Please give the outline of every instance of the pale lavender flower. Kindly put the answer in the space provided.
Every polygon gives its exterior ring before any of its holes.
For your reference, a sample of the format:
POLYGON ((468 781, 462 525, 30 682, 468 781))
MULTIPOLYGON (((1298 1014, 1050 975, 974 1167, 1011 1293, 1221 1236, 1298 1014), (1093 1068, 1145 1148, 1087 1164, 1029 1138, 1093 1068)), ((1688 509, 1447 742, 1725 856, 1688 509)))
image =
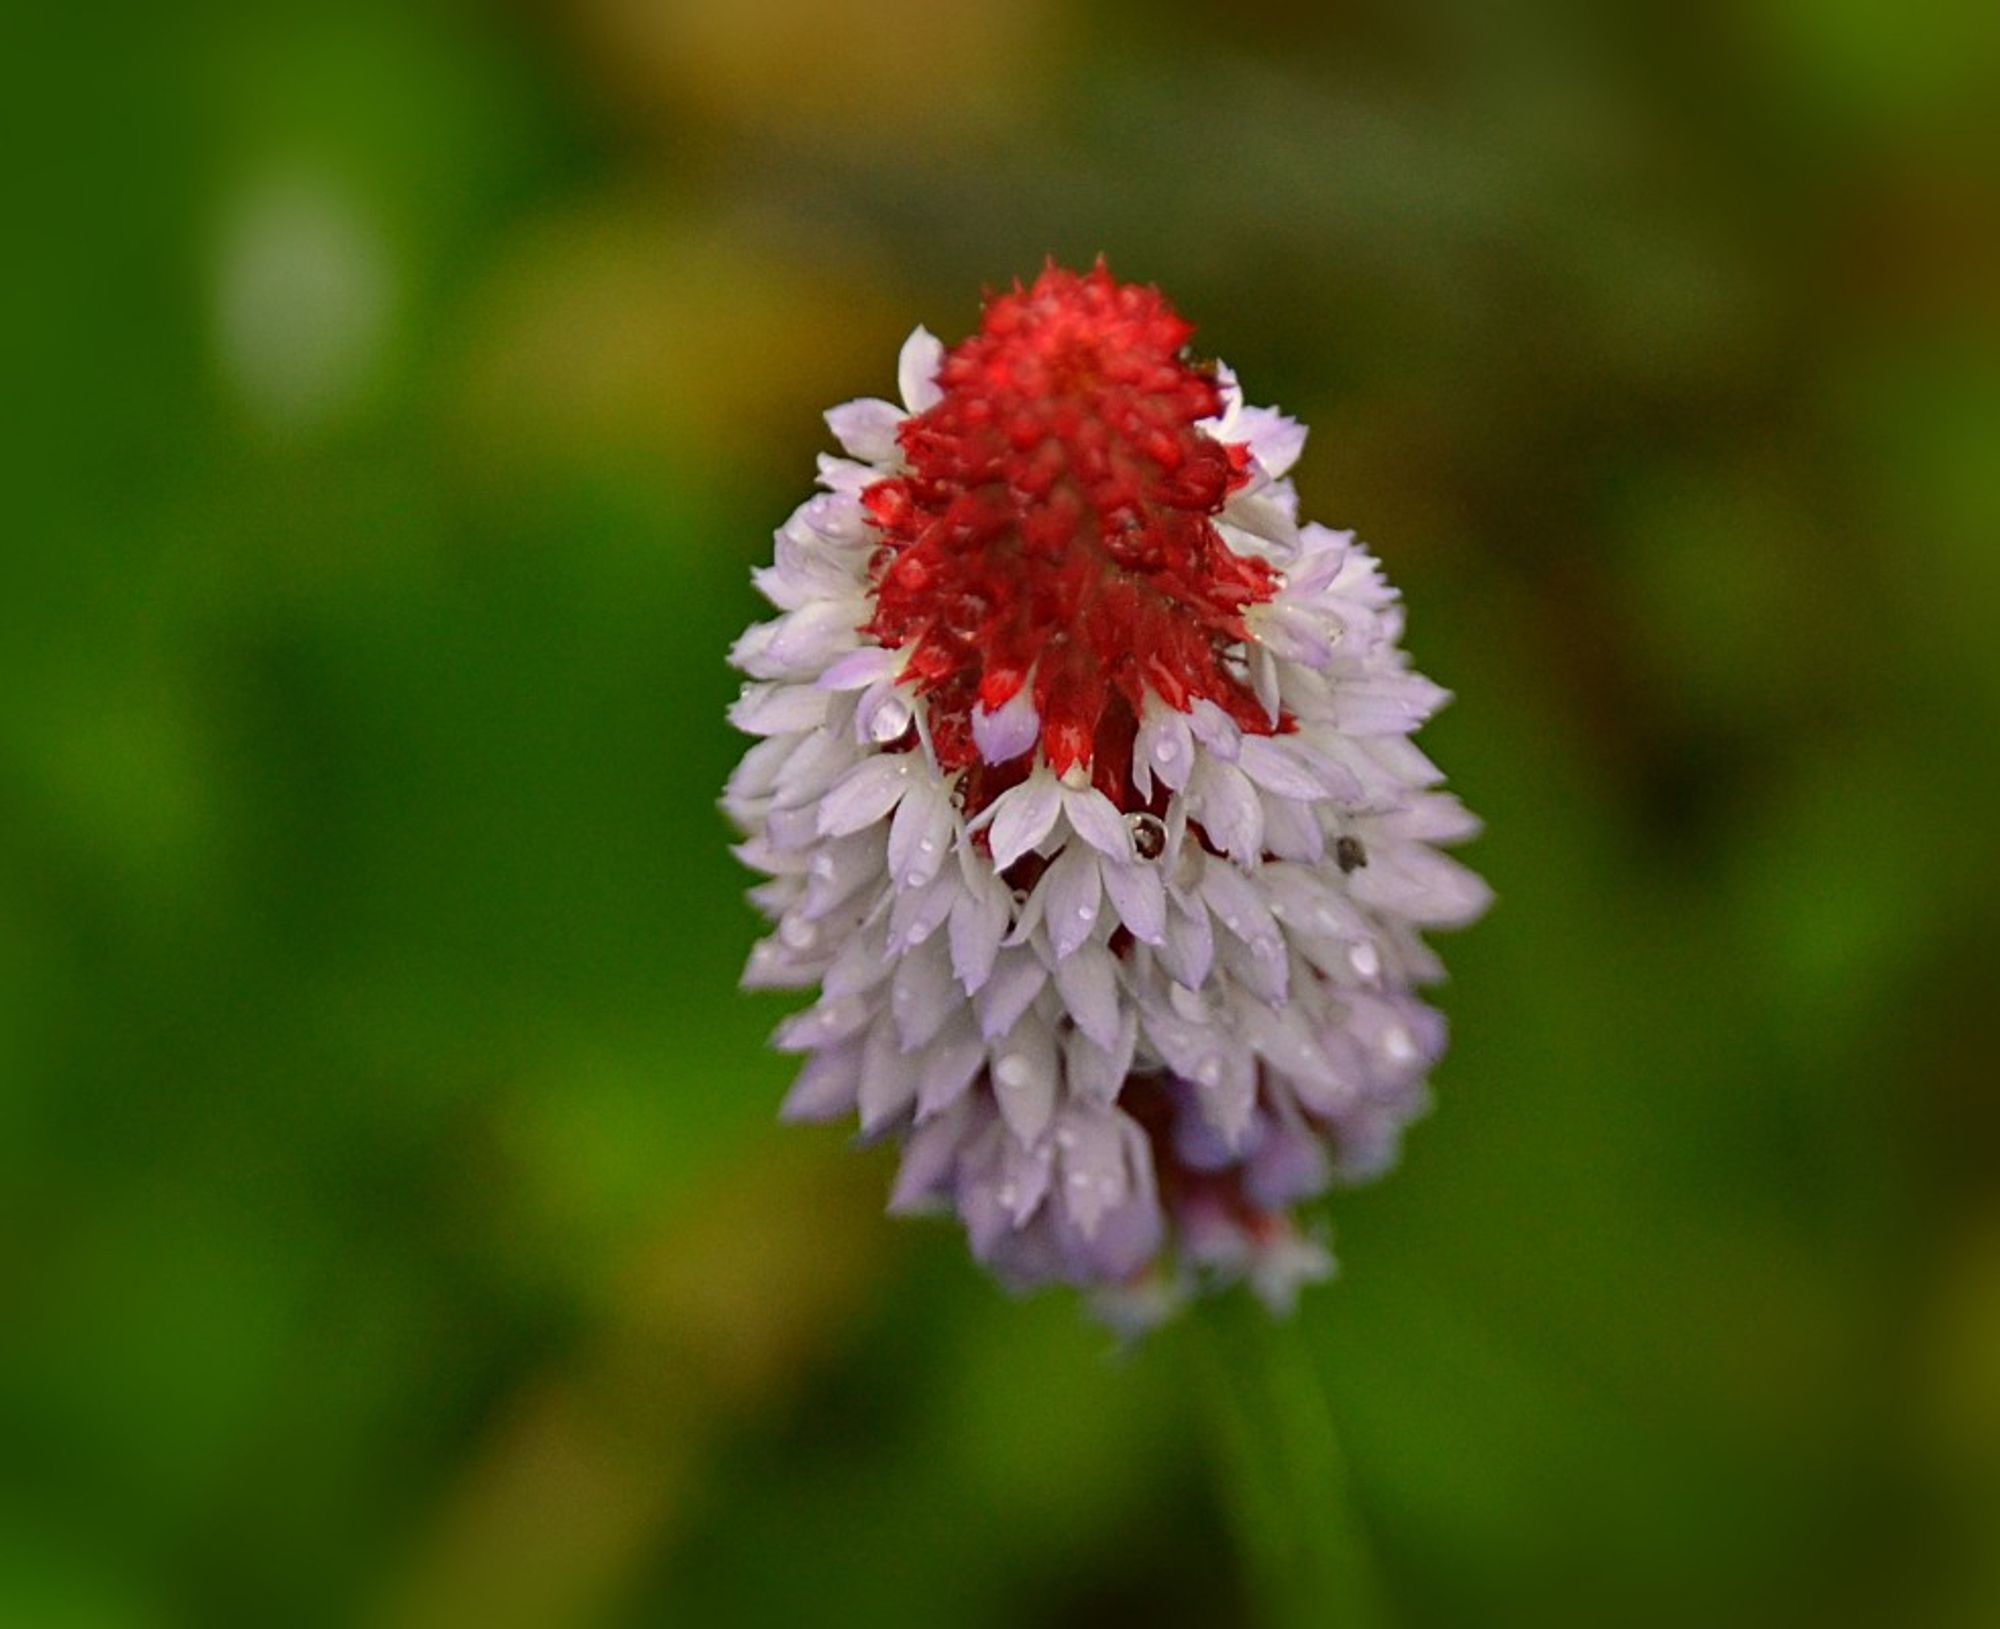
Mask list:
POLYGON ((806 1060, 784 1108, 791 1119, 858 1117, 863 1134, 900 1145, 892 1210, 955 1209, 977 1255, 1010 1285, 1071 1281, 1113 1320, 1140 1325, 1205 1285, 1246 1279, 1276 1307, 1332 1264, 1298 1207, 1388 1166, 1445 1042, 1443 1020, 1413 992, 1442 973, 1420 931, 1468 923, 1489 903, 1484 883, 1438 850, 1477 829, 1409 736, 1447 699, 1401 653, 1402 613, 1375 560, 1350 534, 1298 522, 1290 470, 1305 430, 1275 411, 1245 406, 1230 374, 1187 358, 1188 327, 1154 290, 1114 282, 1101 266, 1082 276, 1056 270, 988 302, 981 331, 950 352, 920 328, 903 348, 900 406, 860 400, 827 415, 846 456, 821 460, 821 491, 787 521, 756 584, 781 614, 744 634, 732 659, 749 678, 731 719, 757 737, 724 798, 746 863, 769 876, 751 895, 776 928, 752 953, 746 984, 819 991, 775 1036, 806 1060))

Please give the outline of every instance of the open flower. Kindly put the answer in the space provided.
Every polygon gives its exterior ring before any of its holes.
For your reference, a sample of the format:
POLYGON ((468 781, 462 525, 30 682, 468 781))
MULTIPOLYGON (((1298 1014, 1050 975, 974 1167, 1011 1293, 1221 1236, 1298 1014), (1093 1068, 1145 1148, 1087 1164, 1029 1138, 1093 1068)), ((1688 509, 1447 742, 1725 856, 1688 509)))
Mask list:
POLYGON ((1410 736, 1446 699, 1401 653, 1402 614, 1372 555, 1349 534, 1299 522, 1289 480, 1305 430, 1274 411, 1246 406, 1229 371, 1190 356, 1188 325, 1155 289, 1116 282, 1101 265, 1082 275, 1055 268, 986 302, 980 331, 949 351, 920 328, 902 349, 899 406, 864 399, 827 414, 846 456, 821 458, 820 492, 788 519, 756 584, 781 614, 742 636, 732 660, 749 678, 731 719, 756 737, 724 798, 774 932, 751 955, 746 984, 818 989, 775 1039, 806 1060, 784 1110, 796 1120, 858 1115, 863 1133, 901 1146, 892 1209, 955 1208, 980 1259, 1013 1286, 1062 1279, 1085 1287, 1108 1317, 1143 1324, 1200 1286, 1244 1279, 1279 1307, 1331 1260, 1296 1212, 1336 1181, 1371 1177, 1389 1164, 1444 1044, 1444 1022, 1412 992, 1442 972, 1419 931, 1469 922, 1489 903, 1485 885, 1438 849, 1476 829, 1410 736))

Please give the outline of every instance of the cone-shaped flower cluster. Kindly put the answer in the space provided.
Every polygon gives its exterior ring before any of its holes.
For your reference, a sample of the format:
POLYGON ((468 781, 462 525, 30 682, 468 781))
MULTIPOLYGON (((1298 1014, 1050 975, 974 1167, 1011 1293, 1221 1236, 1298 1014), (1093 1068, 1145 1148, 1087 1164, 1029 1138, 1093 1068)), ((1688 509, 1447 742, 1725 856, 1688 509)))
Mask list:
POLYGON ((1484 884, 1437 849, 1476 828, 1409 737, 1446 699, 1400 652, 1401 613, 1372 556, 1350 535, 1298 522, 1289 471, 1305 431, 1276 412, 1245 406, 1228 371, 1190 359, 1189 327, 1154 289, 1116 283, 1101 265, 988 299, 980 331, 950 352, 919 328, 901 354, 902 405, 857 400, 827 415, 846 457, 821 459, 821 491, 787 521, 756 584, 780 614, 742 637, 732 659, 750 678, 731 718, 756 737, 724 799, 774 931, 751 955, 747 984, 819 990, 776 1040, 807 1059, 785 1109, 799 1120, 858 1116, 865 1136, 894 1138, 902 1150, 892 1209, 955 1208, 978 1256, 1010 1284, 1070 1280, 1123 1323, 1157 1318, 1194 1287, 1244 1278, 1280 1306, 1331 1263, 1296 1207, 1390 1162, 1445 1040, 1442 1020, 1412 992, 1442 971, 1418 932, 1470 921, 1489 901, 1484 884))

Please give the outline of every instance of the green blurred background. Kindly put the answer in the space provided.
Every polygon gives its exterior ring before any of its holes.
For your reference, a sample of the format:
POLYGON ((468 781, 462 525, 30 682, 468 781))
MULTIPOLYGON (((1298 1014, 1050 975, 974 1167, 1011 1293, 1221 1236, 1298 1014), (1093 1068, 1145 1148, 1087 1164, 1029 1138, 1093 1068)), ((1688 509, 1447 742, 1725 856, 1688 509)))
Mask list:
POLYGON ((1502 903, 1449 950, 1456 1045, 1398 1174, 1335 1205, 1342 1273, 1281 1336, 1324 1384, 1395 1623, 2000 1624, 2000 1132, 1991 1003, 2000 959, 2000 129, 1993 7, 1884 0, 1498 7, 1476 0, 1063 4, 1056 0, 584 0, 39 17, 6 50, 8 515, 16 580, 0 597, 0 1625, 1243 1624, 1266 1598, 1189 1329, 1121 1358, 1064 1296, 1010 1302, 969 1265, 954 1229, 881 1219, 888 1159, 772 1122, 786 1070, 761 1044, 782 1006, 733 991, 754 926, 713 800, 734 755, 723 650, 755 610, 745 574, 809 483, 825 405, 892 389, 896 344, 914 322, 961 337, 981 286, 1095 254, 1166 289, 1263 399, 1307 418, 1306 510, 1371 538, 1411 601, 1413 652, 1462 698, 1426 739, 1491 830, 1472 853, 1502 903))

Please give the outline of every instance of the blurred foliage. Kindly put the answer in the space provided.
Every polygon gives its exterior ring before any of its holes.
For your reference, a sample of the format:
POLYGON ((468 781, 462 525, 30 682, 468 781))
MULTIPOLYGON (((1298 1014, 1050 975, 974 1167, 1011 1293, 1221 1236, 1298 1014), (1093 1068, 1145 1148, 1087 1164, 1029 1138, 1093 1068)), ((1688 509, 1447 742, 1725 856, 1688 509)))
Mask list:
POLYGON ((722 651, 753 610, 745 572, 808 483, 825 404, 888 389, 902 331, 965 332, 979 286, 1094 253, 1167 289, 1253 387, 1315 426, 1301 480, 1310 513, 1364 529, 1408 594, 1417 657, 1462 696, 1429 741, 1491 831, 1475 853, 1502 905, 1450 951, 1457 1046, 1398 1175, 1335 1206, 1344 1278, 1307 1302, 1296 1335, 1345 1435, 1354 1497, 1395 1622, 1981 1625, 2000 1617, 2000 1072, 1978 1014, 2000 966, 1994 741, 2000 737, 2000 22, 1975 0, 1656 5, 989 0, 581 0, 576 4, 36 16, 7 57, 8 172, 18 207, 3 323, 15 583, 0 604, 0 1622, 10 1626, 1238 1622, 1253 1597, 1191 1331, 1118 1358, 1062 1297, 1011 1303, 968 1266, 951 1232, 880 1219, 885 1160, 770 1123, 785 1071, 760 1043, 778 1008, 732 989, 753 926, 712 800, 733 756, 722 651))

